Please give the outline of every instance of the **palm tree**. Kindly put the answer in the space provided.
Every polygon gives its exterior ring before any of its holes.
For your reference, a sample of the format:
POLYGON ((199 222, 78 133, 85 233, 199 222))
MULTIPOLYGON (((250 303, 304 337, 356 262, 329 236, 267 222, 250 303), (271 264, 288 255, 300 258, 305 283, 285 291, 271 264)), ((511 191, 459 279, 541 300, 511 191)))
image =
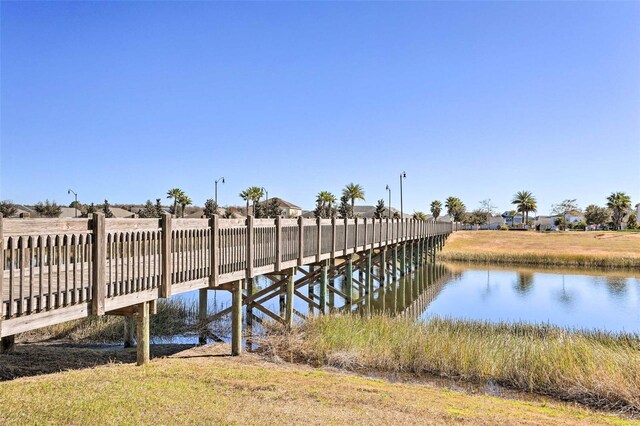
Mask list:
POLYGON ((418 211, 413 213, 413 219, 418 220, 425 221, 427 220, 427 216, 425 213, 418 211))
POLYGON ((433 216, 435 222, 440 215, 442 208, 442 203, 437 200, 433 200, 430 206, 430 210, 433 216))
POLYGON ((350 200, 352 213, 354 209, 355 199, 365 201, 365 193, 363 188, 360 184, 350 183, 346 185, 342 192, 343 196, 347 197, 350 200))
POLYGON ((628 211, 631 207, 631 199, 626 193, 622 192, 617 192, 611 194, 607 199, 607 207, 611 210, 612 214, 612 221, 616 230, 620 230, 621 228, 622 222, 628 211))
POLYGON ((530 211, 537 211, 537 202, 533 194, 529 191, 519 191, 515 194, 511 203, 517 206, 517 211, 523 213, 523 223, 525 226, 528 222, 528 215, 530 211))
POLYGON ((178 202, 181 206, 181 217, 184 218, 185 210, 188 205, 192 204, 192 200, 187 195, 183 193, 178 199, 178 202))
POLYGON ((446 199, 445 203, 445 207, 449 216, 453 217, 454 221, 458 222, 462 221, 466 208, 464 204, 460 199, 456 197, 451 196, 446 199))
POLYGON ((179 200, 180 197, 184 195, 184 193, 181 189, 177 188, 173 188, 168 191, 167 192, 167 198, 173 198, 173 214, 177 216, 177 207, 179 200))
POLYGON ((264 192, 262 188, 256 186, 252 186, 240 193, 240 197, 246 202, 246 208, 247 216, 249 213, 249 202, 251 201, 253 204, 253 213, 255 216, 256 208, 256 203, 264 196, 264 192))
POLYGON ((321 209, 325 212, 326 217, 331 217, 332 205, 336 202, 336 198, 331 192, 327 191, 320 191, 317 196, 316 201, 317 204, 321 205, 321 209))

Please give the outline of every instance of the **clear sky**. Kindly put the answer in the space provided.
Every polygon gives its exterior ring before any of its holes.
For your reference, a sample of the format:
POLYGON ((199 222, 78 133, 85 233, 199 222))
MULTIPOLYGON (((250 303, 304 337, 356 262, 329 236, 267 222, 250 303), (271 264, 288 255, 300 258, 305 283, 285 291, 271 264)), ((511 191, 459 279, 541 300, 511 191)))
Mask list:
POLYGON ((47 198, 68 205, 67 188, 76 190, 81 202, 137 203, 163 196, 170 187, 181 187, 199 205, 213 196, 213 180, 223 175, 228 182, 219 188, 220 204, 242 204, 238 192, 251 185, 264 186, 270 193, 310 209, 319 190, 338 192, 348 182, 363 184, 368 204, 386 197, 385 184, 392 185, 392 205, 398 206, 399 173, 405 170, 404 211, 428 210, 429 201, 458 195, 471 210, 488 197, 503 211, 517 190, 531 190, 537 197, 541 214, 564 198, 577 198, 579 204, 602 203, 611 191, 624 191, 640 203, 640 2, 449 2, 301 3, 1 2, 1 177, 0 198, 28 204, 47 198))

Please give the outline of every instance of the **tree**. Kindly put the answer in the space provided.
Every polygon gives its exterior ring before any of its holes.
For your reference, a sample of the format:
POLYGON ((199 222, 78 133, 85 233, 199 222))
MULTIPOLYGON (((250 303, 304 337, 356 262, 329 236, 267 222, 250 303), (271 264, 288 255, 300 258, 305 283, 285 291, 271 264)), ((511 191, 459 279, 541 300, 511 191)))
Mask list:
POLYGON ((104 202, 102 210, 103 210, 103 214, 105 215, 105 218, 113 218, 114 216, 110 208, 110 205, 107 199, 105 199, 104 202))
POLYGON ((177 206, 179 202, 180 197, 184 195, 184 193, 181 189, 177 188, 171 188, 167 193, 167 198, 172 199, 173 199, 173 203, 172 214, 176 215, 177 217, 177 206))
POLYGON ((181 217, 184 218, 185 212, 187 206, 192 204, 192 200, 184 193, 179 196, 177 200, 181 207, 181 217))
POLYGON ((629 216, 627 223, 627 229, 638 229, 639 227, 638 221, 637 214, 636 212, 632 212, 629 216))
POLYGON ((14 204, 9 200, 2 200, 4 201, 0 201, 0 213, 4 217, 10 217, 15 215, 18 211, 18 210, 15 204, 14 204))
POLYGON ((316 217, 328 218, 332 216, 331 214, 333 207, 336 201, 335 195, 328 191, 320 191, 317 195, 316 199, 316 203, 319 215, 316 215, 316 217))
POLYGON ((51 202, 47 199, 44 203, 40 202, 35 205, 34 209, 40 216, 44 217, 48 217, 55 218, 59 217, 62 211, 61 208, 55 201, 51 202))
POLYGON ((611 217, 615 230, 620 230, 624 219, 628 211, 631 207, 631 199, 626 193, 622 192, 617 192, 611 194, 607 199, 607 207, 612 211, 611 217))
POLYGON ((375 219, 381 219, 383 218, 386 211, 386 209, 385 204, 383 199, 379 199, 375 208, 374 215, 375 219))
POLYGON ((219 208, 214 199, 207 199, 205 202, 204 208, 204 212, 203 212, 206 217, 210 218, 217 214, 219 208))
POLYGON ((255 217, 256 209, 256 205, 259 201, 264 195, 264 192, 262 188, 254 186, 251 186, 239 194, 242 199, 246 202, 246 212, 249 216, 249 202, 251 201, 253 204, 253 212, 255 217))
POLYGON ((154 218, 158 217, 156 209, 154 205, 151 201, 152 200, 147 200, 144 207, 140 210, 139 215, 142 218, 154 218))
POLYGON ((604 227, 610 221, 611 213, 607 208, 598 206, 593 204, 586 207, 585 212, 585 220, 588 225, 594 225, 604 227))
POLYGON ((265 216, 269 218, 273 218, 278 217, 283 215, 283 211, 280 207, 277 201, 277 200, 272 198, 272 199, 267 202, 265 208, 265 216))
POLYGON ((445 203, 445 207, 447 210, 448 215, 452 217, 455 222, 460 222, 464 219, 464 215, 466 211, 466 207, 460 199, 456 197, 451 196, 446 199, 445 203))
POLYGON ((565 230, 568 224, 567 215, 579 212, 579 208, 576 202, 576 199, 565 199, 561 203, 552 205, 552 214, 563 216, 561 221, 556 220, 556 226, 560 227, 561 230, 565 230))
POLYGON ((566 230, 567 226, 567 221, 565 217, 566 216, 559 216, 555 218, 554 225, 558 227, 563 231, 566 230))
POLYGON ((340 217, 345 219, 348 218, 353 218, 353 210, 349 202, 349 200, 348 196, 344 195, 340 198, 340 204, 338 210, 340 217))
POLYGON ((349 201, 350 199, 351 211, 353 215, 355 199, 365 201, 365 193, 363 188, 360 184, 350 183, 342 190, 343 198, 345 195, 349 201))
POLYGON ((156 213, 156 217, 160 217, 159 218, 163 217, 163 216, 165 212, 161 204, 161 199, 157 197, 155 207, 156 213))
POLYGON ((517 206, 517 211, 523 213, 523 222, 524 224, 528 223, 529 215, 529 211, 537 211, 537 202, 533 194, 529 191, 518 191, 514 196, 511 203, 517 206))
POLYGON ((415 211, 413 215, 413 219, 417 220, 426 221, 427 219, 427 215, 424 213, 419 211, 415 211))
POLYGON ((81 216, 86 218, 92 216, 92 214, 96 212, 96 208, 94 203, 91 203, 87 208, 85 213, 81 216))
POLYGON ((482 213, 486 216, 486 221, 479 224, 481 225, 486 223, 490 223, 490 221, 491 217, 495 214, 497 210, 497 206, 493 205, 491 201, 491 199, 486 199, 481 201, 480 202, 480 208, 477 210, 482 213))
POLYGON ((436 221, 440 215, 441 213, 442 208, 442 204, 439 200, 435 200, 431 202, 430 206, 430 210, 432 214, 434 221, 436 221))

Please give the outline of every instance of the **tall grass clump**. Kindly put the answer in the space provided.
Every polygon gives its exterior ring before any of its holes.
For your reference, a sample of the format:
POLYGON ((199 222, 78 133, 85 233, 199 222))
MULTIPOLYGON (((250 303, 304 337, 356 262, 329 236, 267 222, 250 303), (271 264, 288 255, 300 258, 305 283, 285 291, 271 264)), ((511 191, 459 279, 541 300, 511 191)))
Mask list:
POLYGON ((405 318, 393 318, 386 316, 363 317, 355 315, 329 315, 314 318, 289 330, 273 326, 264 339, 263 348, 286 360, 357 370, 373 370, 410 373, 415 375, 432 374, 479 382, 491 380, 506 387, 549 395, 563 399, 582 402, 592 406, 640 413, 640 336, 636 334, 611 334, 604 332, 574 331, 543 325, 492 323, 434 318, 427 322, 417 323, 405 318))

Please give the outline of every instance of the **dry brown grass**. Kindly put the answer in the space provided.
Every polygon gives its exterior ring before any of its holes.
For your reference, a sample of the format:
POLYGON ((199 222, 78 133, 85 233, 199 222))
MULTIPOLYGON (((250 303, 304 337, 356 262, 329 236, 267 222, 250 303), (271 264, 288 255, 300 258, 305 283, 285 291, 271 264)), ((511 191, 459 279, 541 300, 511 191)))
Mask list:
POLYGON ((407 373, 416 375, 433 374, 481 382, 492 381, 515 389, 540 393, 597 407, 640 413, 640 336, 631 334, 611 334, 602 332, 572 331, 550 326, 519 324, 496 324, 469 321, 436 319, 417 324, 407 318, 392 318, 383 315, 366 318, 358 315, 330 315, 311 319, 290 331, 276 327, 264 340, 263 347, 285 359, 363 371, 371 370, 407 373))
POLYGON ((158 424, 253 424, 257 425, 288 424, 320 425, 335 424, 365 425, 376 424, 508 424, 547 425, 639 424, 631 420, 592 411, 567 404, 541 400, 531 401, 505 399, 483 395, 473 395, 419 384, 395 383, 342 372, 330 371, 283 363, 274 364, 252 354, 233 358, 219 355, 228 352, 228 347, 209 346, 191 350, 170 358, 154 360, 148 367, 140 368, 130 364, 113 364, 108 366, 0 383, 0 424, 90 424, 123 425, 158 424))
POLYGON ((450 236, 440 257, 444 260, 557 265, 591 266, 610 267, 615 266, 640 268, 640 233, 600 232, 526 232, 504 231, 459 231, 450 236))

